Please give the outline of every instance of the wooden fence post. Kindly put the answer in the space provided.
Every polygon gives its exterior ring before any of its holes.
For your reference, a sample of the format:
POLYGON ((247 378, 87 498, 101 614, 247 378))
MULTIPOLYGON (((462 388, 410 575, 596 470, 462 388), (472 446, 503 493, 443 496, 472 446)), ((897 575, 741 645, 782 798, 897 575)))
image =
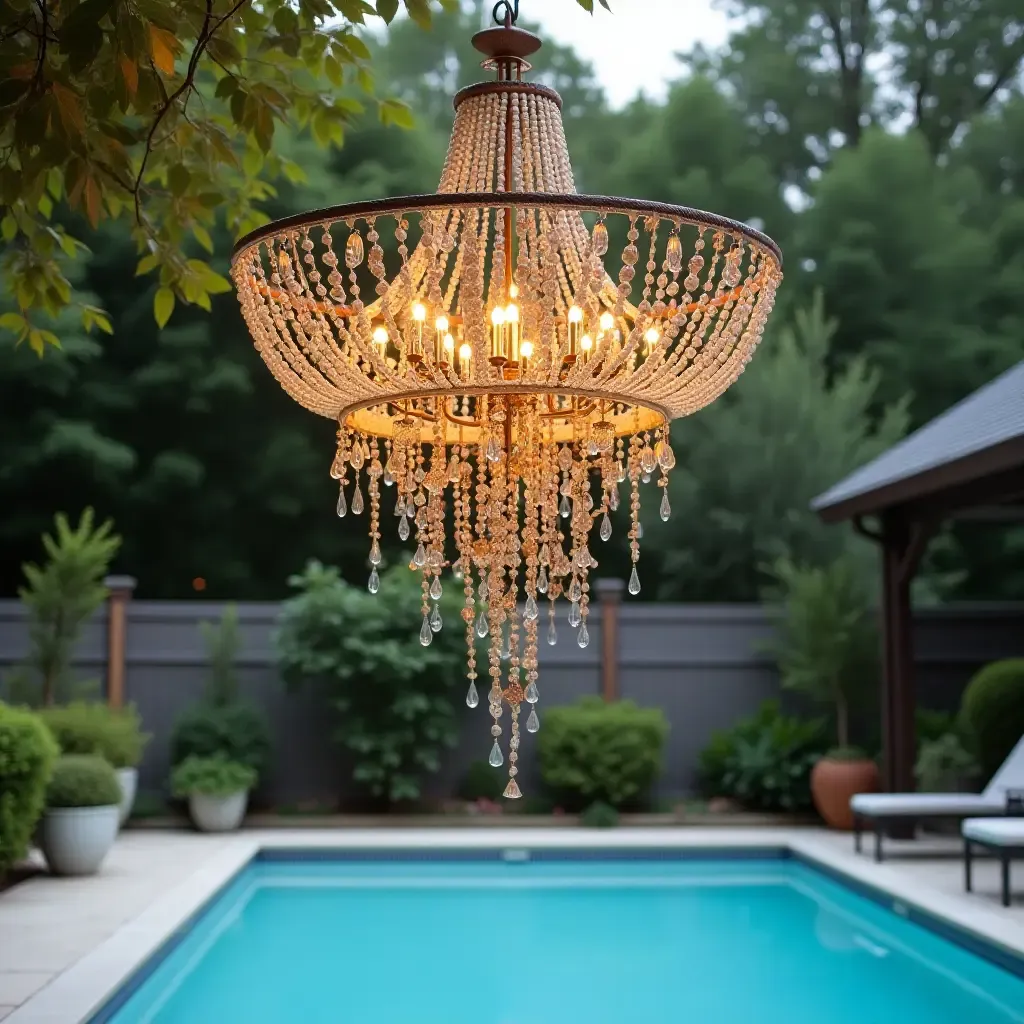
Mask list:
POLYGON ((108 576, 103 581, 109 592, 108 601, 107 658, 106 689, 107 702, 110 707, 119 708, 124 704, 126 639, 127 625, 127 605, 137 584, 136 578, 129 576, 108 576))
POLYGON ((619 696, 619 638, 618 629, 620 604, 625 587, 622 579, 602 578, 596 581, 595 585, 601 608, 601 625, 602 647, 601 668, 602 696, 605 701, 609 702, 617 700, 619 696))

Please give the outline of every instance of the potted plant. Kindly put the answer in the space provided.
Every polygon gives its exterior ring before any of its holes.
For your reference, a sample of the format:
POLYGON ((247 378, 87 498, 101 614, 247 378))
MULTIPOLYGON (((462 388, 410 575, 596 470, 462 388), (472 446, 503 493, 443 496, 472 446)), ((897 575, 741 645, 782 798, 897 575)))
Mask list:
POLYGON ((193 822, 200 831, 209 832, 233 831, 239 827, 246 812, 249 791, 256 782, 256 773, 251 767, 219 756, 203 758, 193 756, 186 759, 173 770, 171 779, 174 796, 188 799, 190 815, 193 822))
POLYGON ((781 588, 781 610, 778 621, 778 639, 772 646, 777 656, 783 686, 832 708, 837 745, 817 761, 811 773, 811 790, 816 809, 830 827, 847 830, 854 827, 850 801, 854 794, 878 790, 879 780, 877 765, 860 749, 850 744, 850 712, 852 696, 870 687, 877 672, 877 636, 867 592, 851 556, 841 556, 825 567, 799 567, 782 560, 773 569, 781 588))
POLYGON ((47 788, 46 807, 39 829, 39 842, 51 871, 59 875, 90 875, 97 871, 114 842, 118 830, 121 793, 114 770, 103 758, 96 755, 67 755, 59 758, 47 788))
POLYGON ((123 825, 131 812, 137 789, 138 765, 149 736, 142 732, 140 718, 135 707, 113 708, 98 702, 77 701, 66 705, 42 709, 41 714, 64 754, 95 754, 103 757, 115 770, 121 791, 119 806, 119 822, 123 825))

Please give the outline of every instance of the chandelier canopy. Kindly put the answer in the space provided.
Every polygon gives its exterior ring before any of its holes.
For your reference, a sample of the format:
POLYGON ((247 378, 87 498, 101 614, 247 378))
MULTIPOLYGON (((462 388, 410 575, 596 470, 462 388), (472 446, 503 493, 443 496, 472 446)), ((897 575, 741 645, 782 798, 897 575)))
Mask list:
POLYGON ((627 503, 631 595, 639 593, 640 484, 657 475, 662 519, 669 518, 668 474, 675 464, 668 423, 710 404, 738 378, 761 338, 782 274, 782 255, 772 239, 743 224, 698 210, 652 202, 576 194, 561 117, 561 99, 553 89, 521 80, 541 40, 514 26, 509 12, 504 25, 478 33, 472 40, 498 78, 458 92, 454 129, 437 194, 350 204, 283 219, 245 236, 236 247, 231 272, 255 346, 285 391, 305 408, 338 422, 338 445, 330 473, 340 484, 337 513, 369 511, 371 594, 379 589, 381 485, 395 486, 399 538, 417 543, 410 568, 421 574, 424 646, 441 627, 442 576, 449 568, 464 594, 470 708, 479 704, 477 638, 486 642, 492 766, 504 764, 501 717, 510 710, 507 797, 518 797, 519 716, 524 703, 530 705, 526 728, 537 732, 539 604, 549 601, 547 641, 555 644, 555 601, 564 595, 578 644, 587 647, 592 525, 603 542, 612 535, 611 513, 627 503), (610 260, 614 239, 624 242, 619 258, 610 260))

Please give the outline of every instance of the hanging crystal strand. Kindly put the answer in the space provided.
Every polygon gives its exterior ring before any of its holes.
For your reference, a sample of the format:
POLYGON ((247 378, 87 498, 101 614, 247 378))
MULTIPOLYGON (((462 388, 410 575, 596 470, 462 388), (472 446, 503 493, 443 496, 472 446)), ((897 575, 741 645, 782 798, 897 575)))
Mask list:
POLYGON ((435 603, 430 618, 430 626, 434 633, 439 632, 443 626, 439 603, 443 593, 440 577, 444 562, 445 537, 444 532, 444 517, 445 511, 444 490, 447 480, 447 454, 445 442, 445 426, 441 398, 435 398, 433 405, 435 418, 433 447, 431 455, 431 467, 427 482, 429 496, 428 513, 430 528, 430 551, 428 557, 428 568, 432 576, 429 595, 435 603))
POLYGON ((628 584, 628 592, 635 597, 640 591, 640 584, 637 568, 639 556, 639 515, 640 511, 639 482, 641 470, 640 438, 634 434, 630 439, 630 450, 628 468, 630 483, 630 513, 631 521, 629 533, 632 568, 628 584))
MULTIPOLYGON (((527 683, 523 698, 531 707, 531 716, 535 715, 534 706, 539 698, 537 683, 538 674, 537 635, 538 618, 536 602, 540 529, 540 503, 542 480, 542 471, 540 438, 536 433, 538 422, 535 415, 530 421, 531 433, 527 447, 527 459, 526 484, 524 500, 525 510, 523 532, 523 548, 526 554, 526 588, 528 596, 524 619, 525 638, 522 665, 525 672, 527 683)), ((517 754, 519 742, 518 713, 513 719, 513 733, 510 743, 510 751, 517 754)), ((514 776, 510 778, 509 789, 515 782, 514 776)), ((517 782, 514 795, 520 795, 517 782)))
POLYGON ((469 682, 466 699, 467 706, 474 709, 479 703, 479 696, 476 684, 476 651, 474 635, 475 615, 475 601, 473 583, 472 538, 470 523, 470 508, 471 468, 468 461, 469 447, 463 444, 459 483, 453 490, 456 519, 459 527, 456 536, 462 570, 464 605, 461 614, 464 623, 467 654, 467 678, 469 682))
POLYGON ((367 587, 371 594, 375 594, 379 589, 378 567, 382 560, 380 545, 380 497, 379 482, 384 471, 379 459, 378 443, 375 437, 371 442, 371 462, 368 470, 370 505, 370 528, 371 546, 369 556, 371 572, 367 587))
MULTIPOLYGON (((505 533, 505 474, 508 461, 500 453, 498 461, 485 457, 485 467, 489 467, 489 487, 484 492, 490 507, 487 520, 489 547, 487 589, 487 609, 489 616, 489 646, 488 655, 491 684, 489 695, 489 709, 494 722, 490 730, 494 740, 488 763, 498 768, 505 762, 498 740, 502 732, 499 721, 503 713, 501 653, 504 629, 504 586, 503 581, 505 533)), ((493 420, 500 423, 497 410, 493 420)))

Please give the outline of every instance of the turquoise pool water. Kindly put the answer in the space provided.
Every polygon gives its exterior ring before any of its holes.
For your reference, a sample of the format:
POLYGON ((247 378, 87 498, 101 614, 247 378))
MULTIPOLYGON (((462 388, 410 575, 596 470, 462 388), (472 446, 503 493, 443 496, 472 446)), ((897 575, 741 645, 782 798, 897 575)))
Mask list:
POLYGON ((130 994, 96 1019, 114 1024, 535 1024, 1005 1024, 1024 1021, 1024 980, 876 904, 796 861, 594 861, 347 863, 253 863, 130 994))

